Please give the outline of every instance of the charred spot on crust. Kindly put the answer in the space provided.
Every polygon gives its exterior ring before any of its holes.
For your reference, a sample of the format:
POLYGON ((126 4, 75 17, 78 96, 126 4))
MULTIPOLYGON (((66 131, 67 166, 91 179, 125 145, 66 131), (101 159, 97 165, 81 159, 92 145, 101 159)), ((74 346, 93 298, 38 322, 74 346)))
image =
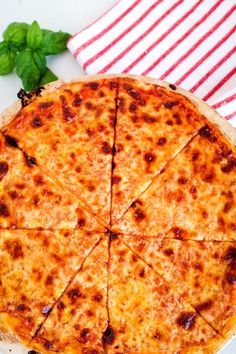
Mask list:
POLYGON ((172 90, 176 90, 178 88, 173 84, 169 84, 169 86, 172 90))
POLYGON ((211 141, 211 142, 215 142, 217 139, 214 135, 211 129, 208 125, 206 125, 199 130, 199 134, 200 136, 205 138, 211 141))
POLYGON ((120 180, 121 182, 121 177, 119 176, 113 176, 112 179, 112 184, 119 184, 120 180))
POLYGON ((134 213, 135 220, 139 222, 140 221, 144 220, 146 216, 145 215, 143 211, 139 208, 137 208, 134 213))
POLYGON ((21 106, 24 107, 28 105, 29 104, 29 100, 31 97, 31 95, 28 95, 26 91, 24 89, 20 89, 18 93, 17 92, 17 96, 21 101, 21 106))
POLYGON ((46 316, 51 312, 52 308, 52 306, 51 305, 47 305, 49 306, 45 306, 42 310, 41 313, 46 316))
POLYGON ((2 180, 7 173, 9 169, 8 164, 6 161, 1 161, 0 164, 0 181, 2 180))
POLYGON ((157 142, 157 145, 162 146, 163 146, 167 143, 167 139, 164 137, 160 137, 157 142))
POLYGON ((39 103, 38 108, 41 110, 45 110, 53 106, 55 104, 51 101, 47 101, 49 102, 43 102, 39 103))
POLYGON ((236 248, 233 247, 229 247, 225 255, 224 259, 227 260, 236 260, 236 248))
POLYGON ((37 128, 42 127, 43 124, 41 118, 38 116, 37 116, 32 120, 31 124, 33 128, 37 128))
POLYGON ((112 149, 108 142, 103 142, 102 148, 102 152, 105 154, 111 154, 112 153, 112 149))
POLYGON ((25 152, 24 155, 24 156, 26 164, 28 167, 32 167, 38 164, 37 163, 37 162, 35 158, 33 157, 28 156, 25 152))
POLYGON ((186 330, 192 330, 194 326, 196 317, 196 315, 195 313, 187 312, 186 313, 182 313, 178 318, 177 320, 177 324, 181 327, 186 330))
POLYGON ((19 148, 18 143, 16 139, 16 138, 13 137, 9 135, 5 135, 5 138, 8 145, 15 148, 19 148))
POLYGON ((8 209, 7 205, 1 202, 0 203, 0 217, 9 217, 10 215, 9 209, 8 209))
POLYGON ((34 350, 30 350, 29 352, 28 350, 28 354, 40 354, 34 350))
POLYGON ((156 159, 156 155, 154 153, 150 152, 146 153, 145 152, 144 159, 148 164, 149 164, 155 161, 156 159))
POLYGON ((45 349, 49 350, 53 348, 53 342, 49 341, 45 341, 44 344, 45 349))
POLYGON ((210 309, 211 308, 213 304, 212 300, 208 300, 208 301, 202 303, 196 306, 196 310, 199 312, 210 309))
POLYGON ((118 83, 115 81, 110 81, 109 83, 109 87, 111 90, 117 88, 118 87, 118 83))
POLYGON ((111 326, 108 326, 103 334, 102 340, 104 344, 108 344, 108 345, 113 343, 115 339, 115 332, 111 326))

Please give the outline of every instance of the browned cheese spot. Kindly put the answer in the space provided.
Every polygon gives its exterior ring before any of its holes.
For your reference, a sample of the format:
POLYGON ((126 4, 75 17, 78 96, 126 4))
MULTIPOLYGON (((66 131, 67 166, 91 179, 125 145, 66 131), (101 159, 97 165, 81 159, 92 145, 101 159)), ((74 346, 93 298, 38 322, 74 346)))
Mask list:
POLYGON ((184 234, 184 230, 181 230, 183 229, 177 227, 173 227, 171 230, 175 235, 177 239, 182 239, 184 234))
POLYGON ((230 173, 235 167, 236 169, 236 159, 234 158, 232 158, 228 160, 227 163, 228 164, 226 164, 221 167, 221 171, 224 173, 230 173))
POLYGON ((187 312, 186 313, 182 313, 177 319, 177 324, 181 327, 186 330, 192 330, 194 326, 196 317, 196 315, 195 313, 187 312))
POLYGON ((66 307, 64 303, 61 301, 59 301, 57 305, 58 310, 61 311, 66 307))
POLYGON ((77 107, 81 106, 81 105, 83 101, 81 97, 80 98, 77 94, 73 97, 75 97, 73 101, 73 106, 77 107))
POLYGON ((77 299, 86 297, 81 293, 79 289, 75 288, 73 289, 71 289, 67 294, 67 295, 73 305, 76 301, 77 301, 77 299))
POLYGON ((111 154, 112 153, 112 149, 108 142, 103 142, 102 148, 102 152, 105 154, 111 154))
POLYGON ((198 158, 200 154, 201 153, 197 150, 194 150, 192 153, 192 161, 196 161, 198 158))
POLYGON ((34 178, 35 185, 40 186, 44 185, 44 180, 42 175, 38 174, 39 175, 35 175, 34 178))
POLYGON ((197 262, 199 263, 195 263, 194 266, 195 269, 200 271, 201 273, 203 271, 203 267, 201 263, 197 262))
POLYGON ((157 145, 162 146, 163 146, 167 143, 167 139, 164 137, 160 137, 157 142, 157 145))
POLYGON ((178 101, 168 101, 164 103, 164 107, 168 109, 172 109, 175 105, 178 105, 178 101))
POLYGON ((229 261, 233 260, 236 260, 236 248, 232 247, 229 247, 224 257, 225 260, 231 260, 229 261))
POLYGON ((41 110, 45 110, 53 106, 55 104, 51 101, 47 101, 49 102, 43 102, 39 103, 38 108, 41 110))
POLYGON ((150 116, 146 114, 143 114, 142 117, 143 120, 148 123, 154 123, 158 120, 154 117, 150 116))
POLYGON ((208 300, 208 301, 202 303, 196 306, 196 310, 199 312, 205 311, 210 309, 213 305, 213 304, 212 300, 208 300))
POLYGON ((173 249, 169 248, 168 249, 164 249, 163 252, 166 256, 172 256, 174 253, 173 249))
POLYGON ((188 181, 188 179, 183 177, 179 177, 177 182, 179 183, 177 184, 183 185, 187 183, 188 181))
POLYGON ((101 302, 103 298, 102 294, 98 293, 96 294, 92 297, 93 302, 94 301, 97 302, 101 302))
POLYGON ((21 258, 25 257, 24 256, 23 250, 21 244, 16 240, 12 241, 6 240, 4 246, 7 251, 11 256, 14 260, 21 258))
POLYGON ((229 267, 228 267, 225 275, 225 279, 227 283, 233 286, 236 286, 236 261, 234 260, 229 264, 229 267))
POLYGON ((112 184, 119 184, 121 180, 121 177, 119 176, 113 176, 112 179, 112 184))
POLYGON ((47 285, 52 285, 54 282, 54 276, 52 275, 48 275, 50 276, 47 276, 45 283, 47 285))
POLYGON ((139 275, 142 279, 143 278, 145 277, 145 269, 144 268, 140 270, 139 275))
POLYGON ((217 139, 214 135, 212 131, 208 125, 206 125, 199 130, 199 134, 200 136, 205 138, 209 140, 211 143, 212 141, 212 143, 217 141, 217 139))
POLYGON ((91 329, 85 328, 80 332, 80 337, 79 342, 83 343, 84 344, 89 340, 91 335, 90 330, 91 329))
POLYGON ((145 219, 145 217, 146 217, 144 213, 140 208, 136 208, 136 210, 134 212, 134 217, 137 222, 139 222, 145 219))
POLYGON ((97 90, 99 86, 98 82, 90 82, 86 85, 89 87, 93 90, 97 90))
POLYGON ((33 128, 38 128, 43 126, 43 124, 41 118, 38 116, 37 116, 32 120, 31 124, 33 128))
POLYGON ((231 202, 226 202, 224 205, 223 211, 224 213, 228 213, 232 207, 233 203, 231 202))
POLYGON ((33 157, 31 157, 24 153, 24 156, 25 162, 28 168, 29 166, 30 168, 38 164, 37 163, 37 162, 35 158, 33 157))
POLYGON ((150 164, 156 160, 156 155, 154 153, 150 152, 146 153, 145 152, 144 159, 148 164, 150 164))
POLYGON ((198 191, 197 190, 196 186, 192 186, 190 189, 190 193, 193 194, 194 194, 198 191))
POLYGON ((2 180, 7 173, 9 169, 8 164, 7 162, 3 161, 1 161, 0 164, 0 181, 2 180))
POLYGON ((9 195, 12 200, 14 200, 18 198, 20 195, 16 192, 18 191, 11 191, 7 193, 9 194, 9 195))
POLYGON ((109 345, 113 343, 115 339, 115 332, 111 326, 108 326, 103 334, 103 338, 102 339, 104 344, 108 344, 109 345))
POLYGON ((79 229, 80 228, 81 229, 85 226, 86 222, 84 218, 79 218, 77 224, 79 229))
POLYGON ((129 106, 129 112, 132 113, 136 112, 137 110, 137 105, 133 102, 131 102, 129 106))
POLYGON ((45 349, 50 350, 53 348, 53 342, 49 341, 45 341, 44 344, 45 349))
POLYGON ((16 307, 16 311, 21 312, 25 312, 30 310, 30 309, 27 305, 23 304, 20 304, 16 307))

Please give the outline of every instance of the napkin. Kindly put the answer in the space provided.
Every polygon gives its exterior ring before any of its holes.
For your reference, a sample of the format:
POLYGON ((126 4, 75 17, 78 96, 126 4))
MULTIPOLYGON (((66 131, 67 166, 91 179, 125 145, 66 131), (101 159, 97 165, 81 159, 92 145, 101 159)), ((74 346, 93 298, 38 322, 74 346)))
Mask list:
POLYGON ((68 42, 68 48, 87 74, 102 73, 130 73, 140 75, 146 75, 173 83, 191 92, 206 101, 222 115, 236 128, 236 0, 119 0, 104 14, 91 24, 71 37, 68 42))

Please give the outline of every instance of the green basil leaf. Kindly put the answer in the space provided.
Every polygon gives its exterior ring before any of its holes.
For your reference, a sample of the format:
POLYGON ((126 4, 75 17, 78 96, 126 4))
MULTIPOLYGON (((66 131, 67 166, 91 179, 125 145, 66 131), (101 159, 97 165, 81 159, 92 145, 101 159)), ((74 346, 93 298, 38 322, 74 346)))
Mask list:
POLYGON ((1 43, 0 41, 0 55, 5 54, 9 52, 9 47, 7 42, 6 41, 2 41, 1 43))
POLYGON ((48 83, 49 83, 58 79, 58 77, 48 68, 46 68, 46 70, 42 77, 41 77, 40 81, 39 86, 43 86, 47 84, 48 83))
POLYGON ((1 50, 1 44, 0 46, 0 75, 6 75, 10 73, 11 73, 15 66, 15 58, 16 54, 12 51, 9 48, 5 53, 5 48, 3 52, 3 47, 1 50))
POLYGON ((26 45, 26 39, 27 33, 29 26, 28 24, 24 23, 13 22, 7 27, 3 34, 3 37, 5 41, 9 44, 14 46, 17 48, 21 48, 26 45))
POLYGON ((40 47, 42 41, 43 35, 42 30, 41 30, 37 21, 34 21, 30 26, 28 30, 27 37, 27 43, 28 47, 32 49, 36 49, 40 47))
POLYGON ((46 67, 46 57, 42 50, 36 50, 38 51, 33 51, 32 53, 34 61, 38 68, 42 76, 43 73, 44 74, 46 67))
POLYGON ((52 33, 54 31, 46 29, 42 29, 43 36, 49 33, 52 33))
POLYGON ((66 44, 71 35, 69 33, 61 32, 49 32, 44 35, 41 45, 42 50, 44 51, 45 55, 54 55, 66 50, 66 44))
POLYGON ((35 61, 32 50, 27 48, 16 56, 16 70, 17 74, 21 79, 25 90, 30 91, 36 88, 38 85, 40 78, 41 74, 39 69, 35 61))

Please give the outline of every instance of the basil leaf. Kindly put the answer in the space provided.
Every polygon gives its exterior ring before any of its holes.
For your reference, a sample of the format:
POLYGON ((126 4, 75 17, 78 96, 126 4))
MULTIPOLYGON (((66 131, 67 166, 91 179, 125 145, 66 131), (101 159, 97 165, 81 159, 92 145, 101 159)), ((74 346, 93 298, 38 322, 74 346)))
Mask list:
POLYGON ((5 41, 9 44, 14 46, 17 48, 21 48, 26 45, 26 39, 27 33, 29 26, 28 24, 24 23, 13 22, 7 27, 3 34, 3 37, 5 41))
POLYGON ((16 70, 17 74, 21 79, 25 90, 30 91, 34 89, 38 86, 38 84, 41 74, 39 69, 35 61, 32 50, 27 48, 16 56, 16 70))
POLYGON ((53 31, 46 29, 42 29, 43 36, 49 33, 52 33, 53 31))
POLYGON ((0 41, 0 55, 7 53, 8 53, 9 49, 9 47, 6 41, 2 41, 1 43, 0 41))
POLYGON ((28 30, 27 37, 27 43, 28 47, 32 49, 36 49, 40 47, 42 41, 43 35, 42 30, 41 30, 37 21, 34 21, 30 26, 28 30))
POLYGON ((42 50, 36 50, 38 51, 33 51, 32 53, 34 61, 38 68, 41 74, 43 74, 45 72, 46 66, 46 59, 45 55, 42 50))
POLYGON ((58 79, 58 77, 48 68, 46 68, 46 70, 42 77, 41 77, 40 81, 39 86, 43 86, 47 84, 48 83, 49 83, 58 79))
POLYGON ((14 52, 7 48, 7 49, 3 47, 4 46, 0 44, 0 75, 6 75, 10 73, 11 73, 15 66, 15 56, 16 56, 15 52, 14 52))
POLYGON ((71 35, 69 33, 61 32, 49 32, 44 35, 41 45, 42 50, 44 51, 45 55, 54 55, 66 50, 66 44, 71 35))

